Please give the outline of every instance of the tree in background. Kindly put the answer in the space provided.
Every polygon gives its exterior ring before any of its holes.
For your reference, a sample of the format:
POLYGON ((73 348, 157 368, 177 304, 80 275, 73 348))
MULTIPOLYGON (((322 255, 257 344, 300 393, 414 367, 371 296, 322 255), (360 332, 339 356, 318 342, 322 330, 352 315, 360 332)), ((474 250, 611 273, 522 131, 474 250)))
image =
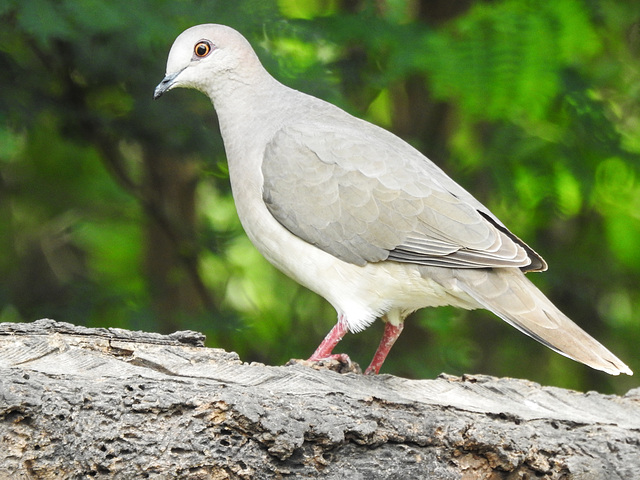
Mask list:
MULTIPOLYGON (((229 191, 225 157, 213 110, 204 95, 177 89, 157 104, 151 100, 153 88, 162 78, 169 46, 182 30, 197 23, 226 23, 248 36, 268 70, 286 84, 325 99, 401 135, 446 170, 550 262, 550 272, 531 277, 563 311, 639 371, 640 324, 632 313, 640 308, 640 184, 638 180, 640 141, 640 8, 635 1, 507 0, 492 2, 313 0, 248 0, 229 2, 10 0, 0 5, 0 126, 0 321, 26 321, 45 316, 81 324, 161 331, 190 328, 207 332, 209 344, 238 351, 243 359, 278 364, 292 357, 307 357, 336 319, 332 307, 270 267, 249 243, 241 230, 229 191)), ((635 384, 633 379, 612 379, 551 352, 486 313, 443 308, 415 313, 385 366, 385 372, 420 378, 447 373, 477 372, 523 377, 553 385, 623 392, 635 384)), ((342 347, 357 361, 367 362, 379 339, 379 325, 344 340, 342 347)))

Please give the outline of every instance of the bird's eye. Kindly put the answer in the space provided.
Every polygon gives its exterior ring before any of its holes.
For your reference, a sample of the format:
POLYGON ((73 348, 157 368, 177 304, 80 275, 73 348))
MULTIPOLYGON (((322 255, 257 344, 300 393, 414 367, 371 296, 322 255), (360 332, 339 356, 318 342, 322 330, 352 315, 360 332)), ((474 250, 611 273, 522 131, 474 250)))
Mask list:
POLYGON ((201 41, 196 44, 194 48, 194 52, 196 56, 202 58, 207 56, 211 51, 211 44, 205 41, 201 41))

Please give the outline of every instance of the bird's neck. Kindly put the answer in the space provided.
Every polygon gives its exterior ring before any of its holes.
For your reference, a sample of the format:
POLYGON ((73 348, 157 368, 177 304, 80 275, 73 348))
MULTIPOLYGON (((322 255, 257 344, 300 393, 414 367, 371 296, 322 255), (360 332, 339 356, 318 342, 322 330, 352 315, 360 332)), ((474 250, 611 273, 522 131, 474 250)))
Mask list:
POLYGON ((267 73, 256 82, 244 82, 240 79, 225 82, 225 86, 221 89, 208 93, 213 103, 218 116, 222 136, 225 143, 225 149, 230 162, 243 157, 258 145, 264 146, 276 130, 280 127, 282 120, 282 106, 278 99, 278 93, 289 89, 278 82, 267 73))
POLYGON ((227 81, 224 88, 213 92, 208 92, 217 113, 222 137, 224 142, 233 193, 236 197, 240 191, 251 192, 251 196, 261 195, 263 180, 261 167, 263 159, 265 146, 281 126, 283 121, 282 102, 277 101, 289 89, 267 74, 257 82, 227 81))

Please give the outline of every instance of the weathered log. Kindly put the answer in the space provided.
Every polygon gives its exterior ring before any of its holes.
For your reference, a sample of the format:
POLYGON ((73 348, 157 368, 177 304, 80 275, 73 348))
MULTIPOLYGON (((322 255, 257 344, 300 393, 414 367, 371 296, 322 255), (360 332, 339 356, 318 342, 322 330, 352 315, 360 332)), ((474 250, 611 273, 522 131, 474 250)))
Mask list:
POLYGON ((404 479, 590 479, 625 480, 640 478, 640 389, 634 389, 622 397, 544 387, 525 380, 479 376, 454 377, 443 375, 433 380, 408 380, 387 375, 367 376, 314 369, 300 365, 277 367, 242 363, 236 354, 203 346, 204 336, 195 332, 178 332, 169 336, 116 329, 90 329, 44 319, 30 324, 0 324, 0 479, 108 478, 265 479, 269 478, 404 479))

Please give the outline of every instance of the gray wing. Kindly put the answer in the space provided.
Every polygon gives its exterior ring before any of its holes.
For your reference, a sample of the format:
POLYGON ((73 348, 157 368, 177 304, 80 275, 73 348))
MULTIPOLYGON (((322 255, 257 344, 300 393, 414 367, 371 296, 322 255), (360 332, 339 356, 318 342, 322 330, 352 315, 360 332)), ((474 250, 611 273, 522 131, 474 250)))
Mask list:
POLYGON ((362 121, 344 122, 339 131, 319 124, 281 128, 266 146, 262 168, 264 179, 263 198, 270 212, 280 223, 297 236, 343 260, 357 265, 388 260, 431 266, 461 268, 518 267, 528 270, 543 270, 547 266, 538 255, 510 232, 483 206, 416 150, 392 134, 362 121))

